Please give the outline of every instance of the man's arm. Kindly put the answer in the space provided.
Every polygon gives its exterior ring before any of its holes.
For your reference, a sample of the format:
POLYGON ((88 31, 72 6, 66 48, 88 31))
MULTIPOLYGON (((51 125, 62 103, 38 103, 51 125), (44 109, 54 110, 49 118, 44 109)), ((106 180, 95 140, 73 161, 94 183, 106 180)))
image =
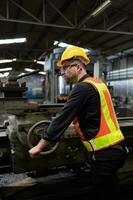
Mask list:
POLYGON ((44 134, 43 139, 41 139, 39 143, 29 151, 30 156, 33 157, 34 157, 40 154, 40 153, 46 145, 47 147, 48 141, 58 141, 61 136, 67 128, 71 123, 81 108, 83 104, 84 98, 85 100, 86 95, 88 95, 88 89, 82 85, 81 86, 80 84, 76 86, 69 97, 68 101, 65 104, 63 109, 62 110, 52 122, 49 126, 47 130, 44 134))
POLYGON ((83 107, 84 103, 84 100, 85 102, 87 97, 88 99, 88 84, 86 88, 86 83, 79 83, 73 88, 67 101, 64 105, 63 109, 58 113, 47 129, 44 133, 43 138, 49 141, 58 141, 68 127, 76 116, 80 113, 83 107))

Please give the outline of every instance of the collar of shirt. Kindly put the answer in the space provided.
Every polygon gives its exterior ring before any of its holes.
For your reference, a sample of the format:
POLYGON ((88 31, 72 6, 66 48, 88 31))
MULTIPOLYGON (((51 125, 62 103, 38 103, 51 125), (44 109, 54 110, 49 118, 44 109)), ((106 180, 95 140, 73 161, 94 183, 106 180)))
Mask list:
POLYGON ((78 82, 81 82, 88 77, 91 77, 87 74, 86 74, 80 78, 78 82))

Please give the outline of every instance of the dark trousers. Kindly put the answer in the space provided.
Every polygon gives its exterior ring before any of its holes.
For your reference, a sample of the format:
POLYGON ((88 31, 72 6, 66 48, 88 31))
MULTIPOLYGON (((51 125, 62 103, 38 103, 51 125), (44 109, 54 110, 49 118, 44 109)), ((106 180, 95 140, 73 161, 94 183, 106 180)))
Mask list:
POLYGON ((91 165, 91 177, 92 183, 94 187, 94 196, 101 200, 107 199, 105 200, 116 199, 120 199, 120 193, 119 182, 117 177, 117 173, 118 169, 122 167, 125 161, 127 155, 126 151, 112 148, 108 148, 106 149, 91 153, 89 156, 89 160, 91 165))

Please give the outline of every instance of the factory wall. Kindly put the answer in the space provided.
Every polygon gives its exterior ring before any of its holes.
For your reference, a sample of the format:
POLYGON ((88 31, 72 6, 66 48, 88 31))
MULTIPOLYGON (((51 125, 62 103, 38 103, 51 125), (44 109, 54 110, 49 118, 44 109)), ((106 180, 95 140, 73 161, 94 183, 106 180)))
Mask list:
POLYGON ((123 58, 119 58, 119 59, 112 62, 110 70, 107 74, 107 82, 109 86, 113 88, 112 90, 114 103, 117 108, 118 114, 120 116, 129 117, 133 116, 133 56, 130 55, 123 58))

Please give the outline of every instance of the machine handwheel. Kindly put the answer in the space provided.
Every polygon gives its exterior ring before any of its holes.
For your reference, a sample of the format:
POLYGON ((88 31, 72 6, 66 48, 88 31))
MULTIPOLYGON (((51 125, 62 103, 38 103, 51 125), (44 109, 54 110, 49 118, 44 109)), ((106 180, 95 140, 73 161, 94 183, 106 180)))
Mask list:
MULTIPOLYGON (((27 141, 29 148, 31 148, 35 146, 39 141, 42 137, 44 132, 47 128, 49 125, 51 121, 47 120, 44 120, 40 121, 36 123, 29 129, 27 137, 27 141)), ((56 150, 59 144, 59 142, 49 142, 48 146, 44 149, 44 151, 39 154, 43 155, 47 155, 50 154, 56 150)))

